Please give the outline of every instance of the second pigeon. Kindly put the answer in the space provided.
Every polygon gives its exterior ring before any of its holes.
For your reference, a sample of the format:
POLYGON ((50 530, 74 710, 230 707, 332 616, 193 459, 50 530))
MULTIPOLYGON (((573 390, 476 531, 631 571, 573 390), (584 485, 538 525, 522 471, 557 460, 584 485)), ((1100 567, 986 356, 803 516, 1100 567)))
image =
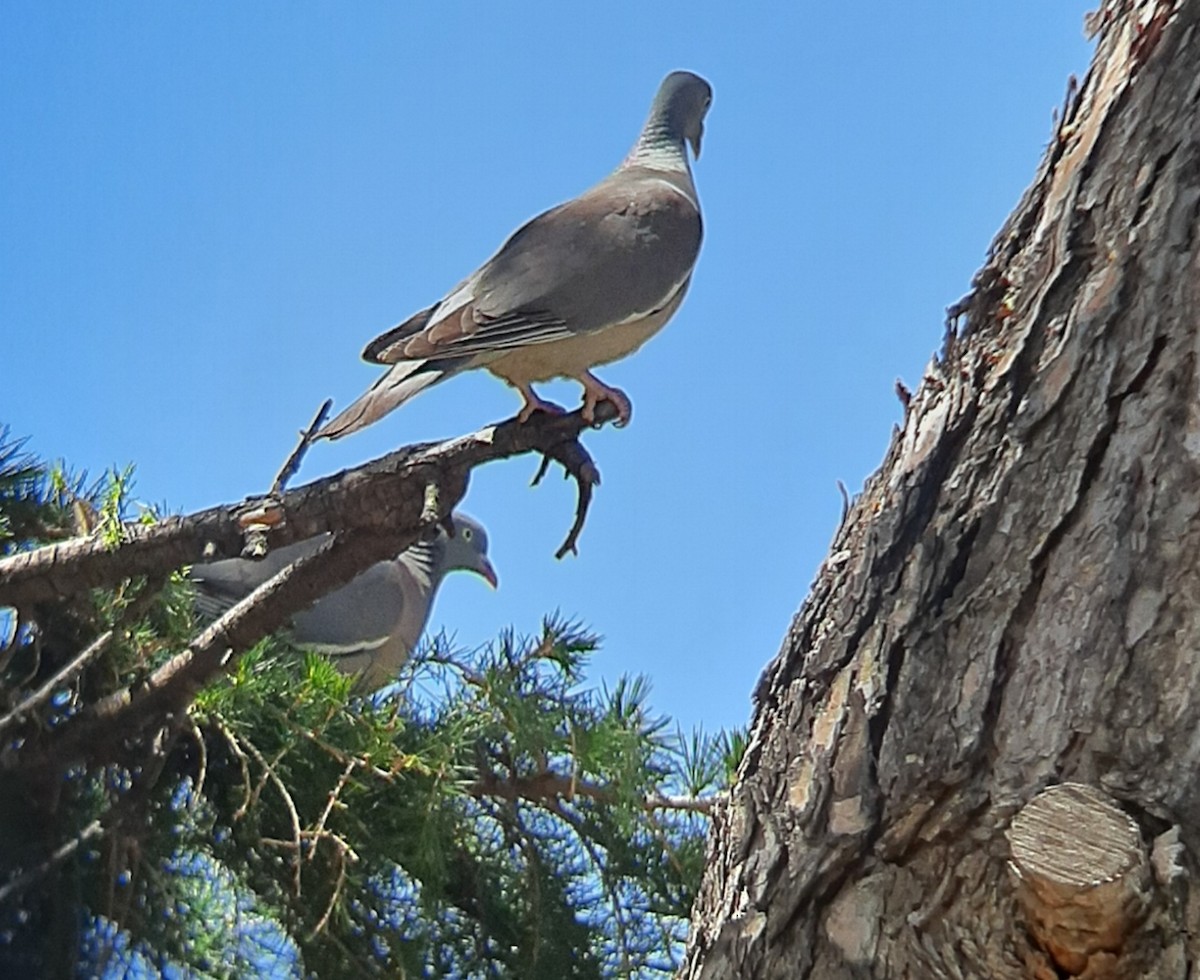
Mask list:
MULTIPOLYGON (((488 535, 480 523, 456 511, 453 516, 456 533, 451 538, 440 527, 434 540, 416 543, 395 559, 379 562, 293 617, 290 633, 297 644, 328 655, 341 672, 360 676, 356 688, 364 694, 393 681, 423 633, 439 585, 448 571, 471 570, 496 587, 497 575, 487 556, 488 535)), ((321 535, 270 551, 262 560, 234 558, 193 566, 190 577, 196 587, 196 609, 202 615, 213 619, 291 563, 314 552, 327 536, 321 535)))

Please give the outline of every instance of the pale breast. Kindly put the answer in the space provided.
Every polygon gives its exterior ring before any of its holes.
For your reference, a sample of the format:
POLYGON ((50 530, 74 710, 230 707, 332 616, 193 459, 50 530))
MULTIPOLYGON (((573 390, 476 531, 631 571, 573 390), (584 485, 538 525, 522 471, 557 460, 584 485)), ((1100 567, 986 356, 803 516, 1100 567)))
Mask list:
POLYGON ((634 352, 661 329, 679 307, 687 288, 686 281, 663 309, 633 322, 609 327, 563 340, 526 346, 498 356, 486 365, 490 372, 514 385, 545 381, 559 377, 578 378, 593 367, 613 362, 634 352))

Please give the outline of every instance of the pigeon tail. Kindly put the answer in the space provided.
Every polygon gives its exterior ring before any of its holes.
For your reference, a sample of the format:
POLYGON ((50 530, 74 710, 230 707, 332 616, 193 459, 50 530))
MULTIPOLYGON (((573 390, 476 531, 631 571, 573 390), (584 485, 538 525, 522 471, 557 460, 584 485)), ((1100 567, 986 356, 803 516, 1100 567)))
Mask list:
POLYGON ((316 438, 338 439, 366 427, 425 389, 461 371, 470 359, 463 357, 446 359, 409 361, 396 364, 361 396, 317 432, 316 438))

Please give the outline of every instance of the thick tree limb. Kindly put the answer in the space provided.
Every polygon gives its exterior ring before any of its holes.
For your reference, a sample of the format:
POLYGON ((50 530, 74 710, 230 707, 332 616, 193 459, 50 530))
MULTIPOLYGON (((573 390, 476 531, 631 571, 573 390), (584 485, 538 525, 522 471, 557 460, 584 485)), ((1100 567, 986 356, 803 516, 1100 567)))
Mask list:
POLYGON ((216 508, 149 528, 131 528, 129 539, 114 551, 89 537, 0 561, 0 582, 4 582, 3 604, 32 603, 97 585, 113 585, 129 574, 157 574, 182 563, 239 553, 245 529, 277 546, 329 530, 335 535, 319 552, 274 576, 203 631, 189 648, 156 670, 140 685, 110 694, 51 732, 29 731, 20 752, 0 752, 0 769, 57 772, 83 758, 95 764, 117 758, 125 742, 185 711, 195 694, 229 664, 231 658, 286 623, 290 616, 375 563, 408 548, 437 521, 444 521, 465 492, 470 469, 484 462, 534 450, 563 463, 580 485, 580 503, 568 543, 577 536, 597 474, 593 461, 577 440, 586 422, 577 414, 559 417, 537 416, 529 423, 507 422, 449 442, 405 448, 374 462, 291 491, 278 499, 260 498, 235 507, 216 508))
MULTIPOLYGON (((0 559, 0 604, 24 609, 35 603, 59 600, 89 588, 111 586, 133 575, 167 572, 187 564, 241 554, 247 525, 254 523, 268 525, 270 545, 277 547, 324 532, 350 528, 382 532, 415 533, 421 526, 428 488, 437 487, 437 517, 445 519, 465 493, 471 469, 484 463, 534 451, 560 461, 580 484, 581 503, 568 544, 573 548, 593 484, 599 482, 594 463, 577 438, 588 425, 577 411, 560 417, 539 413, 523 425, 512 419, 453 440, 405 447, 372 462, 289 491, 277 498, 252 498, 241 504, 216 507, 147 527, 128 526, 125 541, 115 550, 93 536, 75 539, 0 559)), ((606 401, 597 407, 598 422, 615 419, 615 409, 606 401)))

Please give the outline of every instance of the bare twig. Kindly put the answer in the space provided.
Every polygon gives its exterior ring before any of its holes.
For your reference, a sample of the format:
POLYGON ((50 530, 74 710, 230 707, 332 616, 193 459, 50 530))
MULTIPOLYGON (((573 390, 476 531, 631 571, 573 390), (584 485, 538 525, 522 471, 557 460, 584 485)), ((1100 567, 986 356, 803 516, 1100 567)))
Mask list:
POLYGON ((542 455, 538 468, 530 483, 530 487, 535 487, 539 484, 546 474, 550 465, 551 459, 548 455, 542 455))
MULTIPOLYGON (((256 806, 274 771, 274 766, 278 764, 287 752, 289 748, 285 747, 277 752, 269 762, 262 756, 260 751, 252 753, 262 766, 262 775, 252 789, 250 796, 249 806, 252 808, 256 806)), ((246 743, 253 751, 254 747, 251 742, 246 743)))
POLYGON ((847 488, 844 482, 840 478, 836 481, 842 500, 842 509, 839 526, 844 524, 849 514, 851 506, 851 499, 847 488))
POLYGON ((241 747, 236 735, 219 719, 213 719, 213 723, 218 732, 225 738, 232 752, 239 762, 240 766, 244 791, 243 801, 234 812, 232 818, 235 822, 241 820, 247 813, 251 804, 251 780, 248 757, 241 747))
POLYGON ((113 632, 109 630, 99 636, 87 646, 82 651, 14 709, 0 719, 0 733, 11 725, 21 722, 35 709, 51 697, 60 686, 66 683, 85 668, 88 663, 102 652, 112 640, 113 632))
POLYGON ((249 752, 263 768, 266 778, 270 779, 284 803, 291 821, 293 833, 293 888, 295 896, 299 897, 301 893, 301 863, 302 833, 299 815, 294 802, 287 787, 272 766, 252 743, 247 740, 246 745, 249 752))
POLYGON ((642 807, 646 810, 670 810, 700 813, 706 815, 710 815, 717 800, 715 796, 701 797, 660 796, 652 793, 643 800, 642 807))
POLYGON ((188 730, 196 745, 198 754, 197 773, 189 800, 189 809, 194 811, 198 805, 205 785, 207 773, 207 751, 204 736, 194 718, 189 714, 187 718, 188 730))
POLYGON ((106 831, 100 820, 96 818, 73 838, 54 850, 43 862, 27 871, 15 873, 0 888, 0 904, 39 880, 60 864, 72 857, 84 844, 102 835, 106 831))
MULTIPOLYGON (((612 789, 572 776, 565 776, 546 771, 533 776, 504 778, 492 773, 485 773, 468 787, 468 792, 475 797, 489 797, 513 801, 519 799, 542 804, 581 797, 604 803, 616 803, 619 799, 618 793, 612 789)), ((715 801, 716 797, 673 797, 651 793, 640 801, 641 808, 647 811, 662 810, 675 810, 709 814, 715 801)))
MULTIPOLYGON (((314 828, 314 833, 319 836, 325 832, 325 825, 332 810, 336 804, 349 778, 357 767, 358 763, 356 759, 351 758, 347 762, 335 786, 328 796, 326 803, 314 828)), ((311 862, 315 854, 315 848, 308 854, 308 860, 311 862)))
MULTIPOLYGON (((333 834, 324 833, 319 839, 325 839, 334 845, 338 860, 338 874, 328 902, 323 914, 308 935, 308 940, 311 941, 327 927, 338 900, 345 885, 347 860, 356 863, 359 859, 357 853, 340 837, 333 834)), ((314 841, 313 853, 315 853, 316 841, 314 841)))
POLYGON ((320 407, 307 428, 301 433, 299 442, 279 471, 269 491, 269 496, 274 497, 281 496, 287 484, 298 471, 305 455, 312 444, 317 431, 324 423, 332 407, 333 399, 326 399, 320 407))
POLYGON ((421 657, 420 663, 441 666, 453 671, 461 677, 464 683, 476 688, 483 688, 487 683, 484 675, 473 670, 468 666, 455 659, 453 655, 439 653, 436 649, 432 649, 421 657))
MULTIPOLYGON (((531 485, 536 486, 546 474, 551 458, 564 467, 564 475, 575 478, 578 489, 577 505, 574 521, 563 543, 555 553, 556 559, 561 559, 569 552, 577 555, 577 542, 586 518, 594 487, 599 485, 601 481, 599 472, 591 456, 578 440, 553 445, 544 451, 542 461, 531 485)), ((608 402, 603 402, 596 408, 597 423, 601 423, 611 416, 615 416, 616 409, 608 402)))

